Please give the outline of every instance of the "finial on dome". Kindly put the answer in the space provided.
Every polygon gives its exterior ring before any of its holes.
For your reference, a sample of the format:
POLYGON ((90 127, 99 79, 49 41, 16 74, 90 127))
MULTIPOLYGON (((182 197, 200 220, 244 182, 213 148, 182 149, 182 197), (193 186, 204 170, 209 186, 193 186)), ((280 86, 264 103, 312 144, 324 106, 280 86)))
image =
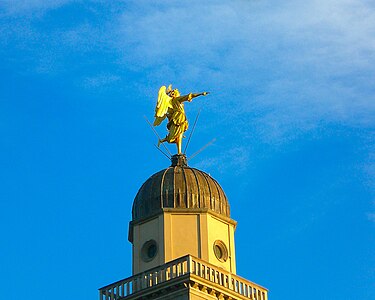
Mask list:
POLYGON ((176 154, 171 157, 172 166, 175 167, 173 166, 187 167, 187 159, 185 154, 176 154))

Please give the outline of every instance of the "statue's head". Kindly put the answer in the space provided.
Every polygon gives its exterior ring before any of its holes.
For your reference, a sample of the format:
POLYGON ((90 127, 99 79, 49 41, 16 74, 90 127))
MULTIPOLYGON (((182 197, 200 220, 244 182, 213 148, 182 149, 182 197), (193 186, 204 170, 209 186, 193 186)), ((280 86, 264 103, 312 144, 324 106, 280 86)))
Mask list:
POLYGON ((180 93, 178 89, 175 89, 171 91, 171 96, 174 97, 179 97, 180 95, 180 93))
POLYGON ((172 89, 174 90, 170 90, 167 94, 171 97, 175 98, 180 96, 180 93, 178 89, 172 89))

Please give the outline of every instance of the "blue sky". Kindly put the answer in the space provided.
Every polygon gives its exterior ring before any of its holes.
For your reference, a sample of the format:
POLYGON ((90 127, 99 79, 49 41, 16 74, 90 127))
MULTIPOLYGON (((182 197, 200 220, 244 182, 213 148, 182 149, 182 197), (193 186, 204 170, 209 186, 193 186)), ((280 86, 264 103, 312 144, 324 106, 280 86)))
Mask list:
MULTIPOLYGON (((233 218, 238 221, 236 244, 238 274, 270 289, 270 299, 375 299, 375 142, 374 138, 375 112, 375 6, 373 1, 362 0, 262 1, 110 1, 80 1, 2 0, 0 4, 0 223, 1 232, 0 286, 10 300, 22 297, 32 299, 97 299, 97 288, 131 275, 131 248, 126 237, 132 202, 141 184, 152 174, 168 166, 170 162, 153 147, 157 140, 144 120, 144 114, 151 120, 159 87, 171 83, 183 93, 209 91, 210 95, 187 104, 186 109, 191 125, 200 108, 201 115, 188 151, 188 157, 215 137, 215 143, 190 161, 190 165, 206 171, 221 183, 229 199, 233 218)), ((163 136, 166 130, 162 125, 157 131, 163 136)))

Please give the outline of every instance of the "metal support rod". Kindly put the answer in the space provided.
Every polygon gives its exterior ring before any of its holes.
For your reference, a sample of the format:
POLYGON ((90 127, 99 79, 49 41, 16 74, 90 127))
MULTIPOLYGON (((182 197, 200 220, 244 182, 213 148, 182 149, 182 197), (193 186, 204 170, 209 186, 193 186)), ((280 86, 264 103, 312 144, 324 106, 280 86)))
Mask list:
POLYGON ((190 160, 196 156, 206 148, 210 145, 216 141, 216 138, 213 139, 208 143, 196 152, 190 157, 186 160, 190 160))
MULTIPOLYGON (((161 140, 161 139, 157 132, 149 121, 145 115, 144 117, 146 121, 149 125, 159 140, 161 140)), ((165 145, 163 144, 165 143, 161 143, 170 156, 169 159, 172 155, 165 145)))
POLYGON ((158 147, 156 147, 158 146, 154 144, 155 148, 157 148, 157 150, 158 150, 165 156, 169 159, 172 157, 170 157, 158 147))
POLYGON ((199 109, 198 113, 195 119, 192 130, 189 136, 187 143, 183 152, 185 155, 186 153, 186 151, 190 142, 192 136, 194 132, 197 122, 198 119, 201 111, 201 109, 199 109))

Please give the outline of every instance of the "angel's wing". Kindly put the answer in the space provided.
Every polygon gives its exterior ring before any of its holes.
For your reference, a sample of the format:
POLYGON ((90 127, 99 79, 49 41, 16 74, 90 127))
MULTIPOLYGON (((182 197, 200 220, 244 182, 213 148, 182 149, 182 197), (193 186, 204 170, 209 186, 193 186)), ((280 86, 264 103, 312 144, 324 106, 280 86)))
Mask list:
POLYGON ((172 108, 171 101, 172 98, 167 95, 166 90, 166 86, 162 86, 159 90, 157 103, 155 109, 155 115, 154 126, 158 126, 165 119, 168 109, 168 108, 172 108))

